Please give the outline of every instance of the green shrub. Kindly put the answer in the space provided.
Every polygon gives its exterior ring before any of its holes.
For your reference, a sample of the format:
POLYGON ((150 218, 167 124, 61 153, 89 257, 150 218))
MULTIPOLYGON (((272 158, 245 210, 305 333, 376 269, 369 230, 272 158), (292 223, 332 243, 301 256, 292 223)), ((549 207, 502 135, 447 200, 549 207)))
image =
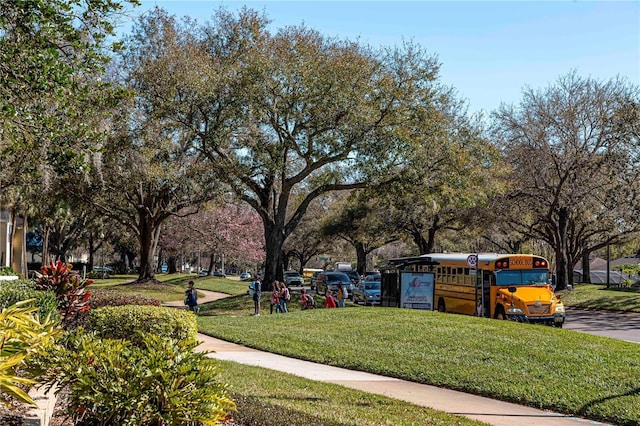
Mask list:
POLYGON ((235 410, 235 404, 229 397, 226 385, 218 382, 218 366, 209 360, 204 353, 194 351, 196 342, 186 343, 160 336, 144 335, 139 346, 124 340, 99 339, 95 335, 82 333, 68 334, 63 347, 37 358, 39 365, 48 367, 41 378, 47 389, 56 386, 70 389, 67 412, 76 425, 182 425, 191 422, 213 425, 227 418, 229 412, 235 410))
POLYGON ((21 301, 29 299, 35 299, 34 305, 38 307, 38 314, 40 318, 45 318, 49 315, 55 321, 59 321, 60 319, 56 297, 54 293, 50 291, 40 291, 35 289, 32 281, 28 280, 16 280, 12 281, 2 281, 0 288, 0 309, 5 308, 21 301))
POLYGON ((5 266, 0 266, 0 275, 5 276, 9 276, 16 275, 13 271, 11 267, 5 266))
POLYGON ((147 333, 157 336, 172 339, 192 341, 196 340, 198 328, 195 315, 189 311, 163 307, 127 305, 123 306, 104 307, 90 311, 87 326, 88 330, 95 331, 101 338, 118 339, 126 339, 136 343, 140 343, 140 333, 147 333))
POLYGON ((30 299, 3 308, 0 312, 0 391, 0 401, 6 404, 8 403, 7 395, 20 401, 35 405, 34 402, 22 388, 23 385, 33 385, 35 381, 20 375, 19 369, 30 355, 41 352, 52 346, 56 337, 61 333, 57 322, 47 316, 42 322, 37 314, 37 309, 33 304, 36 300, 30 299))
MULTIPOLYGON (((139 295, 122 293, 121 292, 106 290, 96 290, 91 292, 90 305, 92 310, 108 306, 140 305, 159 306, 162 304, 159 300, 139 295)), ((72 321, 70 321, 66 324, 67 328, 89 327, 90 310, 85 312, 78 313, 72 321)))
POLYGON ((92 310, 108 306, 139 305, 160 306, 161 302, 156 299, 140 295, 123 293, 121 292, 109 290, 93 290, 91 297, 90 302, 92 310))

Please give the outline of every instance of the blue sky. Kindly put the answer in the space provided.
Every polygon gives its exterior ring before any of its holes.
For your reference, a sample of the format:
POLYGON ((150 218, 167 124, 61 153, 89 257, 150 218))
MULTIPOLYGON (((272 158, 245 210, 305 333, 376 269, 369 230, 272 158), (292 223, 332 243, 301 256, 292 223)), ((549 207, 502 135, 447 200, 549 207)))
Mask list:
POLYGON ((468 101, 471 111, 493 111, 502 103, 519 103, 524 88, 542 89, 574 69, 581 76, 607 80, 618 75, 625 77, 632 83, 640 85, 640 1, 405 1, 220 1, 142 0, 142 6, 133 11, 136 16, 156 5, 179 17, 189 16, 205 23, 220 6, 234 12, 244 6, 266 13, 274 31, 284 26, 304 24, 328 36, 357 40, 375 47, 399 45, 403 39, 417 42, 441 62, 440 81, 456 88, 460 96, 468 101))

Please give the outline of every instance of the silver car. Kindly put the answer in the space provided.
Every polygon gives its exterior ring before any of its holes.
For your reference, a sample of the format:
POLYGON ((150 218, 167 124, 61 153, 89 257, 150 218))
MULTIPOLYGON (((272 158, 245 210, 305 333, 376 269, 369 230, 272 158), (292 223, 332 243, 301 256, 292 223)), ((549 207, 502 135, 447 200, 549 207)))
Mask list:
POLYGON ((287 287, 294 286, 302 286, 304 285, 304 281, 302 277, 298 272, 294 271, 288 271, 284 273, 284 281, 287 287))

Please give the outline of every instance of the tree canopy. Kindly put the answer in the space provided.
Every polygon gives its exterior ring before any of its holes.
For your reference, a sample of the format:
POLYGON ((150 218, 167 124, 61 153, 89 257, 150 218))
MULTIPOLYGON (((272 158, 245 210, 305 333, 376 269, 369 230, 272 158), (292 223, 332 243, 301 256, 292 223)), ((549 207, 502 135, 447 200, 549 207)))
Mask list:
POLYGON ((510 227, 531 238, 545 241, 555 250, 558 278, 558 288, 562 289, 572 282, 573 265, 582 254, 610 244, 621 242, 640 231, 640 177, 638 120, 640 116, 638 88, 617 77, 603 82, 588 78, 582 78, 573 72, 559 78, 557 82, 542 90, 527 89, 520 104, 516 106, 504 106, 495 113, 495 140, 501 144, 505 157, 513 165, 507 202, 515 203, 523 214, 507 217, 510 227))

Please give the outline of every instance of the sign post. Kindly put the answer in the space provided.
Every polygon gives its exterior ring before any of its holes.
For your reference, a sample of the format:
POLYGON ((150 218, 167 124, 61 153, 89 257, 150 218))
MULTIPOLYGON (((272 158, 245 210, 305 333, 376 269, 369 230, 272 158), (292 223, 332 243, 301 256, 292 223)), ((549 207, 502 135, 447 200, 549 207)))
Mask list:
MULTIPOLYGON (((476 268, 477 268, 478 258, 477 254, 472 254, 467 257, 467 262, 470 268, 470 275, 474 276, 474 280, 476 311, 476 316, 482 316, 484 307, 484 299, 483 301, 484 292, 482 291, 478 295, 478 280, 476 268)), ((482 280, 482 277, 479 279, 482 280)))

